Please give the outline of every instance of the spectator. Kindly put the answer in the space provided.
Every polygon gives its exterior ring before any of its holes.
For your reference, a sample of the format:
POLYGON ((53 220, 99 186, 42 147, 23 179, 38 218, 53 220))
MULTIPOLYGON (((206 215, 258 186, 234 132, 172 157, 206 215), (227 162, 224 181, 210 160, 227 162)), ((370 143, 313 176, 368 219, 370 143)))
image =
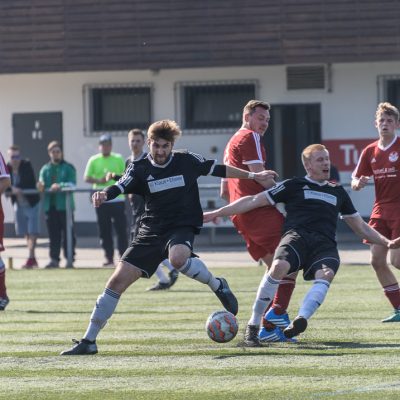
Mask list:
MULTIPOLYGON (((4 231, 4 215, 1 202, 1 194, 11 185, 10 176, 6 165, 3 158, 2 154, 0 152, 0 252, 4 251, 3 241, 4 231)), ((3 311, 9 303, 9 299, 7 293, 5 282, 5 265, 0 255, 0 311, 3 311)))
MULTIPOLYGON (((60 192, 63 188, 76 186, 76 171, 74 166, 63 159, 63 154, 60 144, 56 141, 51 141, 48 146, 48 153, 51 160, 41 168, 37 187, 39 191, 43 191, 47 190, 44 196, 44 209, 50 244, 49 255, 50 253, 50 261, 45 268, 59 268, 61 244, 63 243, 64 255, 67 259, 68 250, 67 235, 66 205, 67 194, 60 192)), ((72 226, 72 249, 74 255, 75 243, 75 236, 72 226)), ((71 210, 73 213, 74 207, 74 200, 71 194, 71 210)), ((67 263, 66 267, 72 267, 74 266, 67 263)))
POLYGON ((36 189, 36 177, 31 162, 26 159, 22 159, 19 146, 13 145, 8 150, 9 161, 7 165, 10 175, 12 185, 7 191, 7 195, 10 196, 14 211, 14 217, 16 234, 26 238, 29 253, 28 258, 22 268, 30 269, 38 266, 35 254, 36 243, 39 232, 39 206, 40 196, 37 194, 23 194, 21 190, 28 189, 36 189))
MULTIPOLYGON (((121 257, 128 245, 126 234, 127 228, 125 210, 125 199, 123 194, 116 198, 96 208, 96 213, 100 236, 100 242, 105 254, 105 261, 102 266, 114 266, 113 224, 117 237, 117 246, 121 257)), ((112 137, 108 134, 103 134, 99 140, 99 153, 93 156, 88 160, 85 171, 84 176, 85 181, 93 184, 93 189, 98 191, 115 184, 115 180, 110 178, 109 172, 119 175, 124 174, 125 164, 123 157, 119 154, 112 152, 112 137)))

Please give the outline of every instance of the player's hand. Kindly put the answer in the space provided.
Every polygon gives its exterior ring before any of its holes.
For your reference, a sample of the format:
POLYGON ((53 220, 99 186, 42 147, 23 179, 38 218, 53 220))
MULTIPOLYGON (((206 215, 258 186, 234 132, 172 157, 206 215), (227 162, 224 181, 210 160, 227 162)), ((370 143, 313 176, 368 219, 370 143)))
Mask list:
POLYGON ((49 190, 53 192, 55 191, 59 191, 61 188, 59 184, 58 183, 54 183, 50 186, 49 190))
POLYGON ((389 242, 387 246, 390 249, 395 249, 400 248, 400 237, 397 238, 389 241, 389 242))
MULTIPOLYGON (((105 178, 106 182, 107 182, 114 179, 115 174, 112 172, 107 172, 105 178)), ((104 181, 103 183, 105 183, 104 181)))
POLYGON ((371 177, 369 176, 364 176, 362 175, 355 183, 353 186, 354 191, 355 190, 359 190, 364 188, 368 183, 371 177))
POLYGON ((94 193, 93 192, 92 198, 93 206, 97 208, 107 200, 107 196, 106 192, 102 191, 98 191, 94 193))
POLYGON ((265 182, 271 180, 275 180, 278 176, 278 175, 275 171, 271 170, 263 170, 265 171, 258 172, 254 174, 254 177, 256 181, 260 183, 265 182))
POLYGON ((210 222, 214 222, 215 224, 219 224, 219 217, 216 210, 212 211, 206 212, 203 213, 203 222, 205 223, 210 222))

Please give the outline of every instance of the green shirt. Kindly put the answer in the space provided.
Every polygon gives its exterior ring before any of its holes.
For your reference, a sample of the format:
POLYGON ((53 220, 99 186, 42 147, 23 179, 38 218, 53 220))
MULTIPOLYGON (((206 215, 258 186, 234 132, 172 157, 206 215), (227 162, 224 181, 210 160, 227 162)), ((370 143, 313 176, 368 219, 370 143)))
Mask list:
MULTIPOLYGON (((107 172, 111 172, 121 176, 125 170, 125 162, 123 157, 119 154, 111 152, 109 156, 106 157, 99 153, 89 158, 85 170, 84 176, 96 179, 100 179, 104 178, 107 172)), ((113 185, 115 182, 115 180, 111 180, 105 183, 94 183, 92 187, 96 190, 100 190, 106 187, 113 185)), ((118 200, 124 200, 124 195, 118 196, 118 200)))
MULTIPOLYGON (((44 165, 41 169, 39 175, 39 181, 43 183, 45 189, 49 189, 53 183, 58 183, 61 188, 74 187, 76 184, 76 171, 74 166, 63 160, 58 164, 54 164, 50 162, 44 165)), ((45 193, 43 202, 44 206, 44 211, 47 212, 51 207, 55 207, 59 211, 66 211, 66 193, 59 191, 52 193, 45 193)), ((71 196, 71 209, 74 210, 74 201, 72 193, 71 196)))

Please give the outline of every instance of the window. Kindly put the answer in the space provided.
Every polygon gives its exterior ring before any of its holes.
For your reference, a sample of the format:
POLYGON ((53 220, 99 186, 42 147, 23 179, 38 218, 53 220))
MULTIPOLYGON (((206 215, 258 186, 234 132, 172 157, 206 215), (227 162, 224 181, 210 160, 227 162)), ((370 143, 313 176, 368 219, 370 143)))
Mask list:
POLYGON ((217 132, 229 129, 236 128, 241 125, 242 111, 245 104, 250 100, 256 98, 256 81, 236 81, 234 82, 224 82, 178 83, 178 88, 177 92, 179 97, 178 119, 182 128, 191 133, 202 133, 200 132, 210 133, 211 130, 217 132))
POLYGON ((286 72, 287 90, 317 89, 325 89, 325 67, 322 65, 318 65, 316 66, 290 66, 286 68, 286 72))
POLYGON ((394 105, 398 108, 400 107, 400 75, 382 75, 378 77, 378 87, 379 93, 378 98, 379 96, 378 102, 389 102, 394 105))
POLYGON ((116 136, 121 135, 125 135, 129 130, 134 128, 147 129, 151 122, 152 88, 150 84, 134 85, 136 84, 123 84, 119 85, 84 85, 85 109, 85 130, 87 136, 97 136, 105 132, 112 133, 116 136))

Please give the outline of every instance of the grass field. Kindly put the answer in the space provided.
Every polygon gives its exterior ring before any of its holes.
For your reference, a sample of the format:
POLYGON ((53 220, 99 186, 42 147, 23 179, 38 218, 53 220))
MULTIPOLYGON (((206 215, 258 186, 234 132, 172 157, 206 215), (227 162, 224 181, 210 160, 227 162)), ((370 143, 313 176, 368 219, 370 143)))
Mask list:
MULTIPOLYGON (((115 314, 98 338, 99 354, 94 356, 60 357, 59 352, 69 347, 71 338, 81 338, 95 301, 111 270, 8 271, 8 285, 11 302, 6 311, 0 314, 0 399, 136 399, 169 399, 173 400, 226 399, 400 399, 400 324, 381 324, 380 319, 392 312, 369 266, 342 266, 325 303, 309 323, 309 327, 297 344, 275 344, 262 348, 243 348, 240 344, 262 270, 256 267, 241 269, 213 269, 214 274, 225 276, 237 295, 240 306, 238 317, 240 325, 239 334, 232 342, 220 345, 211 341, 204 332, 204 323, 210 313, 221 308, 217 299, 205 286, 181 276, 172 290, 163 292, 145 292, 152 281, 140 280, 123 296, 115 314)), ((308 285, 300 279, 289 311, 293 317, 308 285)))

